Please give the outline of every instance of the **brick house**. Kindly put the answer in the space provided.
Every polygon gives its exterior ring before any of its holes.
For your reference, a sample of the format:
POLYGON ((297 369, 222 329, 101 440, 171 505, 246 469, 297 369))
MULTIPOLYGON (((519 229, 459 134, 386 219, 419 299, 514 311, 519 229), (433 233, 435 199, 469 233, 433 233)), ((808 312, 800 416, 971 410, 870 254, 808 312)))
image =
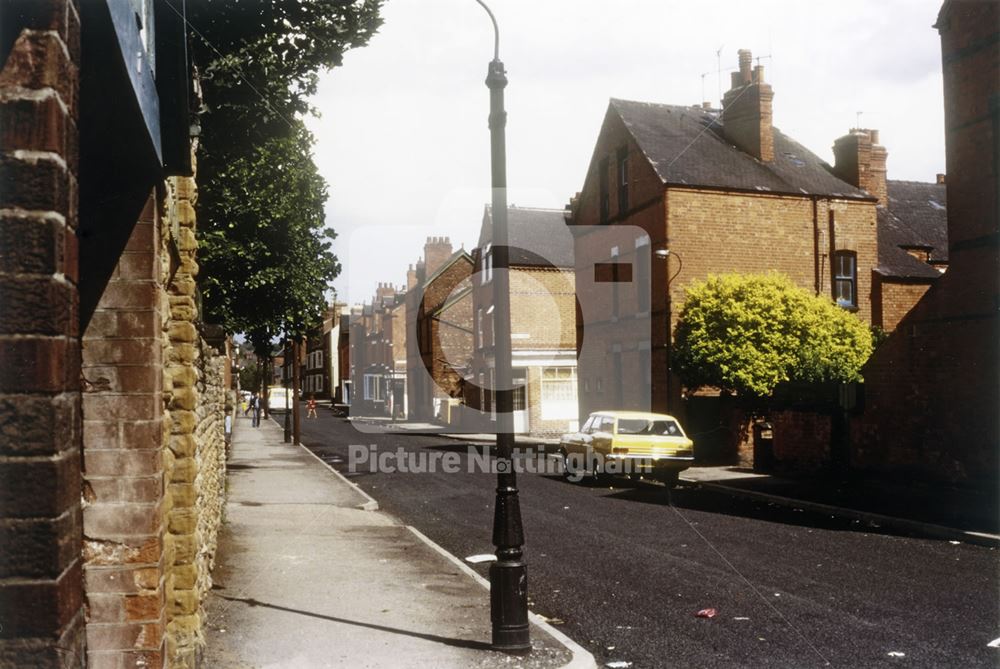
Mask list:
POLYGON ((948 267, 948 250, 946 200, 946 188, 943 175, 939 175, 936 183, 888 180, 887 184, 888 206, 878 208, 879 263, 875 270, 873 290, 873 323, 890 333, 948 267))
POLYGON ((340 332, 341 311, 345 305, 341 303, 335 303, 328 306, 321 324, 315 327, 306 337, 305 354, 305 364, 302 383, 302 392, 304 398, 313 397, 318 401, 331 402, 340 383, 340 368, 337 350, 340 332))
POLYGON ((448 237, 428 237, 424 249, 424 256, 408 274, 407 285, 413 287, 407 291, 406 307, 407 351, 407 419, 424 422, 449 417, 450 405, 463 396, 464 377, 471 363, 473 352, 472 278, 473 258, 463 249, 454 252, 448 237))
POLYGON ((337 359, 337 365, 340 371, 333 399, 334 404, 344 407, 350 407, 352 398, 352 377, 350 336, 351 328, 351 316, 353 308, 346 313, 342 311, 339 317, 339 323, 335 348, 337 359))
MULTIPOLYGON (((512 373, 516 389, 514 395, 514 424, 516 432, 544 436, 559 435, 577 427, 576 333, 573 240, 565 225, 564 210, 508 207, 512 373)), ((495 417, 492 393, 494 385, 493 293, 491 257, 492 229, 491 207, 486 206, 478 246, 473 253, 476 273, 473 277, 474 357, 467 378, 466 403, 480 410, 484 421, 479 431, 495 431, 495 417)))
POLYGON ((930 286, 915 307, 901 319, 893 334, 875 353, 865 369, 865 411, 851 423, 850 465, 855 469, 997 489, 1000 390, 997 383, 1000 291, 998 160, 1000 126, 1000 5, 993 1, 947 2, 942 5, 936 25, 941 38, 945 112, 948 270, 930 286))
POLYGON ((393 284, 380 282, 371 302, 363 304, 352 316, 351 328, 352 346, 352 375, 357 391, 352 401, 352 411, 353 415, 405 417, 406 395, 405 323, 406 303, 406 290, 398 290, 393 284))
POLYGON ((668 322, 672 332, 687 285, 712 273, 777 271, 789 276, 797 285, 833 299, 868 323, 872 320, 872 276, 878 262, 876 202, 884 195, 884 148, 872 144, 872 131, 851 133, 837 142, 837 165, 832 167, 772 125, 772 90, 759 66, 752 69, 750 51, 742 51, 721 111, 701 106, 678 106, 611 99, 582 189, 569 205, 569 223, 575 239, 576 283, 581 308, 578 312, 580 417, 600 408, 649 408, 685 415, 680 381, 668 372, 668 322))

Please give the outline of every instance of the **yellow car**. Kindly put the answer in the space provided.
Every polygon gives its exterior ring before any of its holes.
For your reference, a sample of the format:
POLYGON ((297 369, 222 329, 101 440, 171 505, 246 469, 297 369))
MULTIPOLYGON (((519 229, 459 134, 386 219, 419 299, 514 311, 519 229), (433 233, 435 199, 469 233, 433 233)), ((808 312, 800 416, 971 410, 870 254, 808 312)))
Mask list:
POLYGON ((563 435, 560 441, 560 454, 563 459, 565 476, 579 482, 584 474, 596 479, 604 474, 650 475, 672 485, 676 483, 680 472, 693 465, 693 441, 687 437, 677 420, 666 414, 629 411, 599 411, 591 414, 579 432, 563 435))

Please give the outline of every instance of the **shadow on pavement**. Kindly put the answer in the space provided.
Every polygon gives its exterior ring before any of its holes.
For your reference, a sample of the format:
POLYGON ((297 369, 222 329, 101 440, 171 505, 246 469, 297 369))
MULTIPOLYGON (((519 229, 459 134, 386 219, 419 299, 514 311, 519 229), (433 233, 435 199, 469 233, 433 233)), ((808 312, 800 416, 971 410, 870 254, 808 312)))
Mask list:
POLYGON ((471 640, 455 639, 441 636, 394 628, 376 624, 357 621, 285 607, 260 601, 252 598, 235 597, 219 594, 219 598, 232 602, 240 602, 252 607, 258 606, 316 618, 338 623, 357 626, 380 631, 412 637, 456 647, 477 650, 492 650, 489 643, 471 640))

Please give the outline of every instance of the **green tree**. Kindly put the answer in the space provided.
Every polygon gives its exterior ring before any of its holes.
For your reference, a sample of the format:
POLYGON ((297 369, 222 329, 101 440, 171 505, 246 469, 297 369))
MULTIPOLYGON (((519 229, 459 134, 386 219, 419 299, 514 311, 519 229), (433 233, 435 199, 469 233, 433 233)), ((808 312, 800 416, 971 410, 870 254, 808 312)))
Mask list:
POLYGON ((280 334, 300 335, 320 318, 325 305, 324 293, 341 268, 330 247, 333 231, 326 229, 323 212, 328 188, 316 169, 311 150, 314 140, 301 121, 303 116, 314 112, 308 100, 316 91, 319 72, 341 64, 345 51, 366 44, 380 24, 380 0, 201 0, 187 5, 193 58, 199 70, 204 103, 198 119, 201 127, 198 161, 201 282, 206 318, 233 332, 246 332, 258 351, 268 349, 272 339, 280 334))
POLYGON ((729 274, 710 277, 689 287, 677 327, 673 352, 674 368, 689 387, 715 386, 725 390, 762 397, 771 395, 777 384, 788 381, 819 382, 830 381, 847 382, 861 380, 860 370, 873 350, 871 332, 862 321, 824 297, 820 297, 796 286, 786 276, 773 273, 764 275, 729 274))

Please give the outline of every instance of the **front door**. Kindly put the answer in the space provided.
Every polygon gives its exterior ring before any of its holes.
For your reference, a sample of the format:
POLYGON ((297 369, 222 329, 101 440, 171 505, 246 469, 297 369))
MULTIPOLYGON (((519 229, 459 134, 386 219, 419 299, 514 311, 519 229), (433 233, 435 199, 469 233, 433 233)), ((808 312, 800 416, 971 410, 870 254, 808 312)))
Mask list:
POLYGON ((529 430, 528 409, 528 401, 527 370, 523 368, 514 368, 512 371, 512 381, 514 389, 513 396, 513 403, 514 433, 527 433, 529 430))

